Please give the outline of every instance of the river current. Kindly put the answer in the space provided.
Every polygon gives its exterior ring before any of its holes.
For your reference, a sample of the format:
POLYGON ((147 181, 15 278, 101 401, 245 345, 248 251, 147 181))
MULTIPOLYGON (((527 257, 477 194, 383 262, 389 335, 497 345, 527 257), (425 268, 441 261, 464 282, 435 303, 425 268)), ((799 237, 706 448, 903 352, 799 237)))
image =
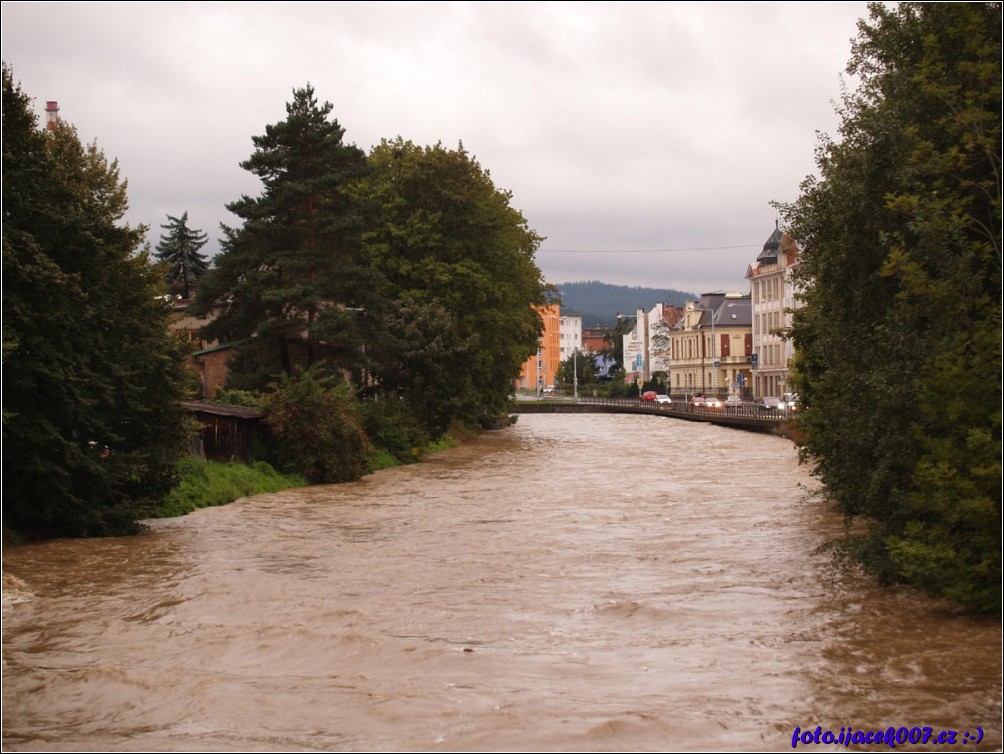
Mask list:
MULTIPOLYGON (((842 518, 814 494, 814 483, 789 440, 657 416, 524 415, 516 425, 412 466, 385 470, 352 484, 314 487, 258 496, 180 518, 150 522, 150 533, 132 538, 56 541, 4 549, 3 558, 3 750, 334 751, 792 750, 793 732, 906 729, 956 730, 956 745, 897 744, 897 750, 1001 750, 1001 624, 904 589, 883 589, 852 569, 837 570, 822 545, 842 532, 842 518)), ((886 746, 801 743, 798 750, 893 750, 886 746)))

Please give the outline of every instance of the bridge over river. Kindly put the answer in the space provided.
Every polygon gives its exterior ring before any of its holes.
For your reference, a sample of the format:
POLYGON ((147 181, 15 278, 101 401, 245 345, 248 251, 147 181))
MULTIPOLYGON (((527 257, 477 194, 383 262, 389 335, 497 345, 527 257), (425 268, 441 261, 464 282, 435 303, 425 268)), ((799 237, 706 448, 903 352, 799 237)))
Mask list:
POLYGON ((641 401, 636 398, 555 397, 543 399, 521 396, 515 402, 515 413, 599 413, 648 414, 689 421, 710 423, 753 431, 789 436, 790 425, 788 413, 769 411, 756 404, 748 404, 718 409, 692 406, 688 403, 680 402, 669 404, 641 401))

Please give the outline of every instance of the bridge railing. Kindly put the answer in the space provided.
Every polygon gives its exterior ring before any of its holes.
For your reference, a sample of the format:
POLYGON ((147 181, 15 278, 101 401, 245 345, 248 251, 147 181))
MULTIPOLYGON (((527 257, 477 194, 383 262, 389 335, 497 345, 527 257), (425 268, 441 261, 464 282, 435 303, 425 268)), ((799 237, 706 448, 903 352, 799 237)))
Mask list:
POLYGON ((572 403, 582 405, 605 406, 634 412, 701 417, 728 417, 740 419, 752 419, 781 422, 791 418, 790 413, 773 409, 767 409, 757 404, 749 402, 731 406, 723 404, 722 408, 710 408, 706 406, 695 406, 681 400, 675 400, 671 403, 660 403, 652 401, 643 401, 638 398, 575 397, 559 395, 546 395, 538 399, 529 398, 533 402, 572 403))

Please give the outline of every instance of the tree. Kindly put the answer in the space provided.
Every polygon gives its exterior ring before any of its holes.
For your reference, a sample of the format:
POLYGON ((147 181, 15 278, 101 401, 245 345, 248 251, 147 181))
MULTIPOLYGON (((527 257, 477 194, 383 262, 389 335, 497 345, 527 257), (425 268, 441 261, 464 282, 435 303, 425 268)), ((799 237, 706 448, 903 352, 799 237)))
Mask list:
POLYGON ((3 66, 3 322, 4 334, 3 401, 4 525, 27 537, 106 535, 131 532, 172 484, 175 465, 187 440, 185 414, 180 405, 185 382, 181 346, 169 333, 161 277, 144 252, 136 254, 146 229, 120 224, 127 205, 125 183, 95 144, 83 146, 71 126, 61 124, 51 131, 40 131, 28 98, 14 82, 10 68, 3 66))
POLYGON ((319 364, 305 371, 296 368, 293 377, 281 373, 279 383, 266 399, 263 413, 265 423, 271 433, 281 468, 286 472, 300 475, 317 484, 356 481, 366 470, 373 451, 357 413, 357 404, 347 384, 333 385, 331 376, 323 373, 319 364))
POLYGON ((372 274, 361 262, 359 239, 365 217, 348 189, 367 172, 365 153, 353 145, 343 143, 344 129, 330 115, 332 104, 319 105, 310 85, 294 90, 285 121, 266 126, 266 134, 252 138, 256 151, 240 166, 262 179, 263 191, 257 199, 246 196, 226 206, 245 222, 238 228, 223 227, 222 249, 202 281, 192 312, 205 315, 219 302, 227 302, 224 312, 204 328, 205 336, 227 342, 248 341, 236 366, 236 387, 265 388, 277 373, 292 374, 294 366, 323 362, 339 368, 359 370, 363 364, 364 331, 372 320, 359 314, 371 308, 372 274))
POLYGON ((529 228, 521 213, 510 205, 511 194, 496 188, 487 172, 462 148, 449 150, 440 145, 422 148, 400 138, 378 144, 369 156, 372 173, 360 186, 359 199, 378 208, 379 215, 364 237, 368 263, 381 277, 381 294, 388 303, 383 323, 386 339, 375 344, 377 377, 384 389, 404 396, 433 437, 440 435, 453 420, 494 425, 508 410, 513 384, 525 359, 536 350, 542 324, 532 307, 544 302, 544 286, 533 256, 541 238, 529 228))
POLYGON ((561 363, 557 375, 558 381, 565 386, 574 386, 577 376, 577 383, 580 387, 584 385, 593 383, 596 379, 594 355, 576 349, 575 353, 568 357, 561 363))
POLYGON ((1001 7, 999 3, 902 4, 892 10, 872 4, 870 23, 861 22, 848 70, 860 77, 860 88, 844 97, 839 141, 823 140, 816 153, 821 177, 804 181, 800 198, 784 212, 803 249, 804 306, 795 313, 792 334, 797 348, 795 381, 801 398, 802 453, 846 515, 870 521, 870 534, 854 544, 863 563, 887 580, 901 580, 981 609, 999 612, 1001 593, 1001 238, 1001 7))
POLYGON ((172 289, 179 289, 184 300, 190 298, 192 284, 206 271, 208 266, 205 257, 198 251, 207 243, 207 235, 201 231, 188 228, 187 223, 188 218, 187 211, 179 218, 168 215, 168 224, 160 226, 168 233, 161 236, 161 241, 157 246, 155 255, 158 260, 169 264, 168 282, 172 289))

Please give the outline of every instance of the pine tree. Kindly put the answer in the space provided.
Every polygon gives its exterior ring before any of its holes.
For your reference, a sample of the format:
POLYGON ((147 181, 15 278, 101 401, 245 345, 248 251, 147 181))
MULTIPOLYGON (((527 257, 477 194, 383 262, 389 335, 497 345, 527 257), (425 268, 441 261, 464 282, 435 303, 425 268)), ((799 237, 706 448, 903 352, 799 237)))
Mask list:
POLYGON ((330 117, 331 103, 318 104, 311 86, 295 90, 284 121, 266 127, 266 134, 252 138, 256 151, 240 166, 262 179, 263 191, 257 199, 246 196, 228 205, 228 209, 245 221, 240 228, 224 227, 222 250, 211 269, 202 280, 193 311, 206 314, 217 301, 226 300, 227 309, 204 329, 207 336, 224 342, 247 341, 230 377, 233 386, 265 388, 277 373, 293 374, 293 366, 327 362, 339 368, 360 369, 367 318, 360 313, 368 308, 371 272, 360 261, 362 214, 349 189, 368 169, 363 151, 343 141, 344 129, 330 117))
POLYGON ((172 484, 175 465, 186 441, 185 414, 179 403, 185 385, 180 345, 169 333, 160 274, 144 253, 136 254, 146 230, 120 224, 126 208, 126 186, 114 162, 109 163, 94 143, 84 147, 71 127, 61 123, 54 131, 40 131, 28 99, 3 65, 3 312, 4 344, 3 385, 3 524, 25 537, 106 535, 130 532, 172 484))
POLYGON ((208 237, 203 231, 187 228, 188 215, 187 211, 179 218, 168 215, 168 224, 160 226, 168 233, 162 234, 160 242, 157 246, 155 256, 158 260, 169 265, 167 280, 172 289, 178 291, 184 299, 190 299, 192 286, 207 269, 208 265, 205 256, 198 251, 207 243, 208 237))

